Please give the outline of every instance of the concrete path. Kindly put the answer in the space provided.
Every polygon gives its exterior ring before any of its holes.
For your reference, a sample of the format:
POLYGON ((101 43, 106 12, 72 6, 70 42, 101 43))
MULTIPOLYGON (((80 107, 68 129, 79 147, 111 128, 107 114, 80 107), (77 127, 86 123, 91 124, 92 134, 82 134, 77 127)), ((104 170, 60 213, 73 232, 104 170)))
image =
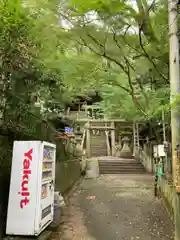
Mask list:
POLYGON ((97 180, 83 180, 78 190, 72 198, 71 200, 74 211, 72 215, 74 218, 74 224, 72 221, 72 229, 74 225, 74 234, 68 237, 58 239, 85 240, 138 240, 147 240, 151 239, 156 240, 165 240, 172 239, 173 231, 173 226, 169 217, 160 200, 155 199, 153 195, 153 178, 149 175, 117 175, 111 176, 105 175, 107 176, 102 176, 97 180), (96 196, 92 199, 89 199, 89 196, 96 196))

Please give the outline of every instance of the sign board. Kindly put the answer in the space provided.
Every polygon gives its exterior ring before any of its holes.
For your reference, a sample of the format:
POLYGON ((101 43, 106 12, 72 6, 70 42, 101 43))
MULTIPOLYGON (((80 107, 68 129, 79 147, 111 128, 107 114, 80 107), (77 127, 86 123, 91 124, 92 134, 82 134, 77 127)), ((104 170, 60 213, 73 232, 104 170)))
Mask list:
POLYGON ((158 150, 157 145, 154 145, 153 148, 153 155, 154 157, 158 157, 158 150))
POLYGON ((165 157, 166 156, 165 149, 164 145, 162 143, 161 145, 157 145, 153 146, 153 153, 154 157, 165 157))
POLYGON ((163 145, 158 145, 158 153, 159 157, 165 157, 166 156, 165 149, 164 145, 162 144, 163 145))
POLYGON ((71 135, 73 134, 73 128, 65 127, 64 130, 66 134, 71 135))

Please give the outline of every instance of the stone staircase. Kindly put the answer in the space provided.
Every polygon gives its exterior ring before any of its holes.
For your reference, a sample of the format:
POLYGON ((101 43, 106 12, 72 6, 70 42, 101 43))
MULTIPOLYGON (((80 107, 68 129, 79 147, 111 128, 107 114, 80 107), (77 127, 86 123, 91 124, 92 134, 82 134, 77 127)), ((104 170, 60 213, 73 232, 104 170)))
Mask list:
POLYGON ((107 149, 106 142, 105 133, 102 131, 100 131, 100 135, 92 135, 91 138, 91 156, 93 157, 106 156, 107 154, 107 149))
POLYGON ((137 160, 132 158, 133 159, 126 159, 111 157, 102 157, 100 158, 99 159, 99 168, 100 174, 141 174, 145 173, 145 170, 142 164, 137 160))
MULTIPOLYGON (((140 161, 136 160, 132 155, 132 153, 131 149, 126 146, 121 150, 121 157, 117 157, 107 156, 107 152, 106 135, 104 130, 105 124, 106 123, 101 122, 99 123, 95 122, 91 122, 90 141, 90 157, 92 158, 94 157, 98 159, 99 164, 99 168, 100 174, 141 174, 145 173, 145 169, 144 168, 140 161)), ((75 133, 75 138, 76 142, 80 144, 82 139, 83 134, 82 130, 81 132, 75 133)))

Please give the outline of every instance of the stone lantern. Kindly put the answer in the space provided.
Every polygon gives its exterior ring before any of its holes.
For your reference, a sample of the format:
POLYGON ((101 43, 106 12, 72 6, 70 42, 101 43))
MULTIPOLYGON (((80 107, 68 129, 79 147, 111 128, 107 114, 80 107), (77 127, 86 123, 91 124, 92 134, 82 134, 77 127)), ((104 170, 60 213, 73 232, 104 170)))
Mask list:
POLYGON ((123 146, 120 153, 120 157, 125 158, 132 157, 132 154, 130 146, 130 140, 128 136, 125 136, 124 138, 123 136, 122 143, 123 146))

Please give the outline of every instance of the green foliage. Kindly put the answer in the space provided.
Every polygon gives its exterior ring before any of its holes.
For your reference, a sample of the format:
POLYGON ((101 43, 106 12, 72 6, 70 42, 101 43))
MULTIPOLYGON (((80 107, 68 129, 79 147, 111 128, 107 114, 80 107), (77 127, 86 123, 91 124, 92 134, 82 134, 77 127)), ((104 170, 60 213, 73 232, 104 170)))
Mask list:
POLYGON ((21 125, 26 126, 28 130, 27 134, 33 133, 36 124, 31 128, 25 116, 27 112, 46 120, 63 114, 66 104, 76 100, 77 96, 86 95, 90 92, 99 91, 104 100, 100 104, 106 115, 129 119, 143 119, 147 120, 153 117, 158 117, 163 105, 167 105, 169 101, 168 58, 167 11, 167 2, 161 1, 155 5, 149 6, 145 0, 137 0, 137 7, 125 1, 95 0, 86 1, 78 0, 70 0, 66 2, 39 0, 22 0, 1 0, 0 11, 0 43, 1 101, 1 107, 6 127, 10 120, 17 128, 21 125), (64 26, 62 20, 67 21, 64 26))
MULTIPOLYGON (((103 98, 101 105, 106 115, 119 117, 127 119, 141 119, 148 120, 155 117, 159 118, 162 106, 166 106, 169 102, 168 57, 168 25, 167 2, 161 1, 155 4, 154 2, 149 6, 147 1, 136 0, 136 6, 122 1, 109 1, 105 0, 101 1, 95 0, 89 1, 83 4, 81 0, 70 0, 66 5, 62 7, 60 13, 63 11, 62 16, 71 23, 71 28, 66 32, 70 38, 83 48, 83 53, 86 57, 87 52, 90 52, 94 58, 99 59, 99 74, 104 77, 99 83, 98 88, 103 98)), ((92 79, 93 83, 97 79, 92 79)), ((165 109, 169 112, 169 107, 165 109)))
POLYGON ((77 14, 83 14, 84 12, 88 12, 92 11, 97 10, 101 13, 103 13, 111 15, 117 14, 120 10, 124 10, 128 7, 127 6, 124 2, 125 1, 113 0, 92 0, 85 2, 82 0, 70 0, 70 6, 73 6, 76 11, 77 14))
MULTIPOLYGON (((9 138, 1 145, 2 169, 4 165, 3 161, 7 161, 5 165, 9 166, 13 140, 38 140, 55 141, 54 137, 57 134, 55 128, 49 123, 48 118, 52 118, 52 114, 56 113, 56 117, 62 111, 67 100, 66 98, 61 96, 65 93, 67 86, 63 83, 64 80, 60 66, 63 61, 63 55, 60 49, 66 44, 61 39, 61 30, 58 25, 59 18, 56 11, 56 1, 40 1, 0 0, 0 75, 1 79, 0 84, 0 114, 1 120, 0 131, 1 143, 8 136, 9 138)), ((58 159, 63 160, 67 158, 63 153, 61 143, 57 141, 57 151, 61 148, 60 157, 58 152, 58 159)))

